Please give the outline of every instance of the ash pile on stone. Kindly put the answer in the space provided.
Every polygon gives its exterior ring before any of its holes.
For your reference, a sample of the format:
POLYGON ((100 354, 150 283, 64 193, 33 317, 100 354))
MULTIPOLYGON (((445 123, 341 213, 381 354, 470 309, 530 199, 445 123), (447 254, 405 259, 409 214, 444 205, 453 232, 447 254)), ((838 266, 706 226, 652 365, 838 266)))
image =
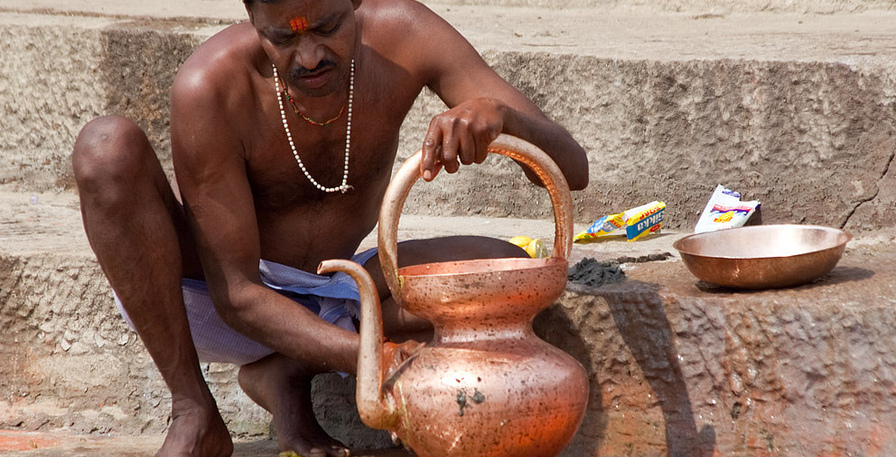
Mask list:
POLYGON ((585 258, 569 269, 568 280, 571 282, 584 285, 591 287, 599 287, 603 285, 615 283, 625 280, 625 275, 621 268, 619 261, 598 261, 593 258, 585 258))

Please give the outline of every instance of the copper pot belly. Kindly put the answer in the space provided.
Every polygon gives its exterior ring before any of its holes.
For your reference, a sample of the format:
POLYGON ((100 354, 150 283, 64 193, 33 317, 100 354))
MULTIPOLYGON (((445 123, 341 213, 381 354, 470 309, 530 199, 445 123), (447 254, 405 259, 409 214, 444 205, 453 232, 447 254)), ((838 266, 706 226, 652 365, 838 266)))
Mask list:
POLYGON ((584 369, 575 359, 537 337, 531 328, 534 315, 552 304, 565 289, 572 237, 571 198, 564 177, 546 154, 526 142, 503 135, 490 148, 490 152, 506 155, 530 167, 543 179, 554 206, 556 230, 553 256, 546 259, 483 259, 418 265, 397 269, 397 221, 406 196, 419 175, 420 153, 411 158, 399 170, 387 191, 379 221, 380 260, 393 297, 407 310, 433 322, 435 338, 384 379, 381 309, 374 284, 363 268, 349 261, 327 261, 321 264, 321 272, 344 270, 358 281, 362 299, 361 349, 359 356, 357 401, 362 420, 371 427, 390 430, 420 457, 551 457, 563 450, 579 427, 588 401, 588 380, 584 369))

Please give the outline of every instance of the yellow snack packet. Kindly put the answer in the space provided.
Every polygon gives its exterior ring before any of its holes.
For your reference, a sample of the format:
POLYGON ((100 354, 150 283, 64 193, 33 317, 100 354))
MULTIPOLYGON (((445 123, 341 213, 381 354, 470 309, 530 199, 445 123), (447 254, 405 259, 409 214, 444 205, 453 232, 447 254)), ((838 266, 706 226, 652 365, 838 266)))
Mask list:
POLYGON ((550 256, 550 253, 545 245, 543 240, 539 238, 533 239, 526 236, 515 236, 509 240, 509 242, 525 250, 530 257, 535 258, 545 258, 550 256))
POLYGON ((530 242, 529 242, 525 248, 526 252, 533 258, 546 258, 550 256, 550 254, 547 249, 542 239, 534 239, 530 242))
POLYGON ((610 236, 625 236, 628 241, 633 241, 659 231, 662 227, 663 215, 666 204, 659 200, 624 211, 622 213, 607 215, 597 220, 585 231, 575 235, 574 242, 583 243, 610 236))

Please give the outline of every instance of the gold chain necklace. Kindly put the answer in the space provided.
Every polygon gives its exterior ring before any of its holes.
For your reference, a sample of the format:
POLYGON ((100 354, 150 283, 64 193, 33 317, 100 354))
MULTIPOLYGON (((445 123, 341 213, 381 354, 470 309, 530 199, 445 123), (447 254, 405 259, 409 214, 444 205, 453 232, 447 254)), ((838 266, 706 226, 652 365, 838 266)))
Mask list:
MULTIPOLYGON (((324 192, 330 193, 338 191, 344 193, 354 188, 347 184, 347 180, 349 171, 349 162, 350 150, 352 109, 355 66, 352 58, 350 73, 350 80, 347 107, 347 120, 345 146, 345 151, 343 175, 341 185, 334 187, 326 187, 316 181, 310 174, 303 163, 294 144, 289 128, 280 87, 280 79, 276 66, 272 65, 273 70, 274 82, 282 121, 289 144, 295 159, 298 165, 306 177, 315 187, 324 192)), ((335 118, 323 124, 329 125, 341 116, 342 110, 335 118)), ((299 115, 308 122, 316 123, 303 115, 296 110, 299 115)), ((283 93, 286 92, 284 83, 283 93)))
POLYGON ((319 122, 310 117, 305 115, 301 110, 300 111, 289 93, 285 81, 282 89, 282 94, 288 101, 296 115, 300 116, 305 121, 315 126, 322 127, 328 127, 340 118, 346 109, 346 105, 344 104, 336 116, 324 122, 319 122))

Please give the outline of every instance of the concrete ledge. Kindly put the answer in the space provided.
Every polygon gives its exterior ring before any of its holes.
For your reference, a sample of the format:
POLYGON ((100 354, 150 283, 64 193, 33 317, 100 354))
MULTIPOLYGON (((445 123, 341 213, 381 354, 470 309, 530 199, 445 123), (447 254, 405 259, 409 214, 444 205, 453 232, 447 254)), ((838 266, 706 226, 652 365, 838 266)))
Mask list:
POLYGON ((558 306, 548 312, 540 326, 546 337, 586 362, 592 375, 592 399, 585 426, 566 455, 804 455, 889 455, 896 451, 896 441, 887 431, 896 413, 892 399, 896 388, 896 361, 891 333, 896 320, 894 251, 879 245, 854 245, 830 275, 814 284, 778 291, 738 292, 699 285, 678 261, 642 264, 628 269, 626 282, 595 289, 570 286, 558 306))
MULTIPOLYGON (((75 433, 160 434, 168 427, 171 396, 138 338, 117 313, 110 288, 91 251, 83 231, 76 194, 66 191, 31 193, 0 191, 0 386, 0 427, 43 431, 64 429, 75 433)), ((315 402, 322 422, 331 434, 358 448, 388 448, 392 443, 387 433, 364 428, 354 406, 354 381, 331 374, 315 379, 315 402)), ((521 233, 551 239, 554 223, 542 220, 408 216, 399 225, 400 240, 434 236, 433 227, 442 235, 465 234, 490 235, 506 239, 521 233)), ((269 415, 245 396, 236 383, 236 368, 221 364, 207 364, 202 368, 232 433, 239 437, 266 437, 270 434, 269 415)), ((593 245, 576 253, 602 259, 619 256, 620 246, 593 245)), ((639 252, 652 253, 668 250, 667 239, 656 245, 642 245, 639 252)), ((363 240, 362 248, 376 246, 375 233, 363 240)))
MULTIPOLYGON (((896 451, 888 426, 896 419, 896 267, 896 232, 881 231, 863 235, 851 242, 841 263, 825 278, 805 286, 775 291, 743 292, 707 287, 689 274, 669 245, 682 234, 667 233, 634 243, 616 241, 574 246, 573 262, 585 257, 608 259, 624 257, 625 281, 592 288, 571 283, 557 304, 536 319, 536 332, 580 360, 589 372, 592 394, 585 422, 564 456, 607 455, 784 455, 888 454, 896 451)), ((76 201, 70 193, 42 193, 31 197, 0 192, 0 385, 0 428, 121 435, 160 435, 166 426, 171 398, 139 341, 118 316, 107 284, 81 234, 76 201)), ((315 405, 327 431, 359 449, 390 447, 388 435, 361 426, 353 402, 354 381, 329 374, 316 380, 315 405)), ((269 416, 239 392, 233 367, 212 363, 203 369, 234 436, 267 440, 269 416)), ((550 235, 551 222, 478 218, 431 218, 408 215, 398 237, 432 236, 433 221, 447 233, 550 235)))

